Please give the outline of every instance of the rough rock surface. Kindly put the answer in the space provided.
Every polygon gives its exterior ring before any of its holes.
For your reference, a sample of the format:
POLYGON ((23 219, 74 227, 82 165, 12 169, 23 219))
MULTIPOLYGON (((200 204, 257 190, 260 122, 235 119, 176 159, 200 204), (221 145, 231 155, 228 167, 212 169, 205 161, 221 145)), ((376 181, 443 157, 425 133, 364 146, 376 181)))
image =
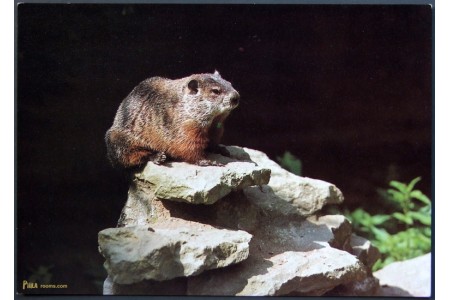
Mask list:
POLYGON ((194 165, 181 162, 171 162, 163 165, 159 165, 149 162, 142 172, 136 174, 136 178, 146 183, 152 190, 156 198, 176 201, 180 201, 197 204, 211 204, 215 202, 228 194, 232 191, 240 190, 249 186, 267 184, 270 177, 270 169, 258 167, 254 163, 248 162, 234 161, 225 157, 216 155, 214 159, 224 164, 222 167, 214 166, 201 167, 194 165))
POLYGON ((370 241, 362 237, 352 234, 350 241, 350 245, 352 249, 352 253, 357 256, 358 259, 363 262, 370 270, 377 260, 381 258, 381 254, 378 249, 371 244, 370 241))
POLYGON ((354 257, 343 251, 329 247, 302 252, 298 251, 288 251, 265 258, 257 257, 252 257, 243 263, 229 268, 226 273, 215 271, 208 272, 188 280, 188 295, 244 295, 248 296, 301 295, 307 295, 314 296, 323 294, 337 285, 362 278, 366 275, 360 262, 354 257), (224 281, 227 284, 219 284, 224 281))
POLYGON ((380 288, 378 279, 370 275, 361 280, 353 281, 349 283, 341 285, 323 295, 328 296, 351 297, 367 296, 371 296, 378 295, 379 288, 380 288))
POLYGON ((349 283, 343 284, 326 293, 327 296, 370 296, 377 295, 379 288, 379 280, 372 276, 371 269, 374 264, 381 256, 379 250, 375 247, 366 239, 356 235, 352 234, 346 248, 346 250, 356 256, 360 262, 364 264, 368 276, 360 280, 353 281, 349 283), (347 249, 349 245, 350 249, 347 249))
POLYGON ((392 263, 380 270, 374 273, 374 276, 379 279, 381 287, 379 296, 389 296, 393 297, 404 296, 427 297, 431 297, 431 253, 419 257, 405 261, 392 263))
POLYGON ((226 148, 233 157, 240 159, 254 161, 258 166, 270 169, 271 173, 270 180, 268 184, 271 188, 275 196, 288 202, 297 213, 306 216, 311 215, 321 210, 325 205, 332 204, 338 204, 342 203, 344 199, 342 193, 336 186, 325 181, 298 176, 289 172, 267 157, 265 153, 253 149, 231 146, 226 148))
MULTIPOLYGON (((110 271, 104 286, 104 294, 199 295, 312 295, 339 295, 339 290, 346 292, 355 285, 355 295, 365 295, 364 285, 373 289, 377 282, 371 275, 369 265, 373 264, 377 253, 368 241, 352 235, 351 225, 342 215, 321 216, 317 214, 325 205, 343 202, 342 193, 333 185, 320 180, 299 177, 284 170, 262 152, 238 147, 227 147, 231 158, 212 155, 208 158, 224 163, 226 167, 201 167, 180 163, 159 166, 149 163, 141 173, 136 174, 129 190, 127 202, 119 219, 117 232, 151 228, 155 231, 143 234, 159 241, 153 245, 161 245, 178 253, 187 244, 196 249, 187 251, 194 262, 190 272, 173 272, 173 256, 166 255, 168 259, 161 259, 153 265, 168 265, 168 269, 146 271, 138 276, 122 270, 115 273, 110 271), (213 230, 227 232, 231 238, 226 247, 232 247, 222 258, 227 263, 221 263, 211 249, 220 244, 219 240, 213 241, 213 230), (162 290, 158 280, 167 279, 164 283, 176 282, 177 289, 162 290), (195 231, 200 235, 199 239, 186 242, 186 237, 195 231), (180 229, 187 234, 170 234, 180 229), (214 258, 213 263, 206 266, 209 261, 208 255, 214 258), (200 203, 209 205, 194 205, 200 203)), ((111 247, 127 249, 138 242, 121 238, 111 247)), ((113 256, 101 250, 107 259, 104 267, 110 267, 113 256)), ((144 250, 140 255, 149 259, 144 250)), ((115 265, 123 264, 124 258, 115 265)), ((176 261, 181 264, 183 258, 176 261)))
POLYGON ((150 279, 160 281, 172 279, 177 277, 195 275, 205 270, 222 267, 245 260, 249 253, 249 243, 251 235, 243 231, 233 231, 222 229, 218 229, 208 226, 194 226, 172 229, 154 229, 148 226, 140 226, 105 229, 99 233, 99 249, 105 258, 105 268, 113 281, 122 284, 128 284, 150 279))
MULTIPOLYGON (((254 236, 250 244, 250 257, 245 261, 226 270, 228 272, 210 271, 188 279, 188 294, 193 295, 285 295, 289 294, 304 295, 321 295, 338 285, 360 280, 367 276, 365 267, 356 257, 339 249, 350 243, 351 227, 348 221, 341 216, 324 216, 319 218, 312 216, 307 219, 299 218, 281 218, 275 222, 270 221, 270 215, 266 217, 260 215, 258 224, 251 231, 254 236)), ((243 203, 242 199, 227 207, 237 207, 236 211, 252 211, 239 206, 239 203, 243 203)), ((233 220, 233 210, 228 212, 233 220)))

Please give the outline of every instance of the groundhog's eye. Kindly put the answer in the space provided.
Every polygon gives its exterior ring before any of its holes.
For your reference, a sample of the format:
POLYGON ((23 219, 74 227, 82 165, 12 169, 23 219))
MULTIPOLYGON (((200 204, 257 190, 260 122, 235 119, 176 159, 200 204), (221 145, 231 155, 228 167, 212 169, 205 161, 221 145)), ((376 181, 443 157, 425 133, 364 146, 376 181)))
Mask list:
POLYGON ((221 93, 220 89, 216 88, 213 88, 212 91, 214 94, 219 95, 221 93))

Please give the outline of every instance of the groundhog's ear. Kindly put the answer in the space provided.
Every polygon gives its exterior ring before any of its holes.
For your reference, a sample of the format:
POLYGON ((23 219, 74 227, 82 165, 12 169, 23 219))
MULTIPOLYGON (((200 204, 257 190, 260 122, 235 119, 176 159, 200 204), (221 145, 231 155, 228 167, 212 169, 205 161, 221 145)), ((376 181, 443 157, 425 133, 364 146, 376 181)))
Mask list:
POLYGON ((217 70, 215 70, 214 75, 221 78, 221 76, 217 70))
POLYGON ((196 94, 198 91, 198 81, 194 79, 190 81, 189 81, 188 85, 189 93, 192 94, 196 94))

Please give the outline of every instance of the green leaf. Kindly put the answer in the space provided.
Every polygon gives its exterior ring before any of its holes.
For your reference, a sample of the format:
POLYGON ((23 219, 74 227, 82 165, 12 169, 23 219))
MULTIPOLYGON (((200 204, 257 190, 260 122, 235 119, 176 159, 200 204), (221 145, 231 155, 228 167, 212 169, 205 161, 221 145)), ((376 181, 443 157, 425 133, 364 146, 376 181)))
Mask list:
POLYGON ((410 193, 410 195, 411 197, 416 199, 427 205, 431 205, 431 200, 424 194, 419 190, 415 190, 410 193))
POLYGON ((385 189, 380 188, 376 189, 377 192, 380 197, 384 199, 389 199, 389 195, 387 194, 387 190, 385 189))
POLYGON ((408 185, 407 187, 407 191, 408 193, 412 191, 414 187, 417 183, 418 182, 421 180, 421 177, 417 177, 411 181, 408 185))
POLYGON ((357 225, 361 224, 366 226, 370 226, 371 224, 371 216, 367 212, 362 209, 359 208, 357 209, 349 215, 352 223, 357 226, 357 225))
POLYGON ((424 206, 419 209, 419 212, 430 214, 431 214, 431 205, 426 205, 428 206, 424 206))
POLYGON ((384 264, 385 266, 396 261, 395 260, 393 257, 387 257, 384 262, 384 264))
POLYGON ((385 222, 391 218, 389 215, 376 215, 372 216, 372 224, 377 225, 379 225, 385 222))
POLYGON ((413 224, 413 220, 410 216, 402 214, 403 213, 396 212, 394 214, 393 212, 393 217, 400 221, 405 223, 409 225, 411 225, 413 224))
POLYGON ((425 227, 427 228, 423 228, 423 230, 422 230, 424 235, 429 238, 431 238, 432 232, 431 228, 429 227, 425 227))
POLYGON ((399 191, 403 193, 407 193, 407 185, 403 183, 396 181, 392 180, 394 181, 390 181, 389 185, 395 188, 399 191))
POLYGON ((294 155, 288 151, 285 151, 282 157, 277 156, 277 160, 283 168, 289 171, 294 174, 299 175, 301 175, 302 161, 294 155))
POLYGON ((383 268, 384 266, 383 261, 380 259, 378 259, 375 263, 372 268, 373 273, 374 272, 378 270, 383 268))
POLYGON ((415 212, 411 211, 413 212, 408 212, 408 215, 412 218, 422 223, 423 224, 428 226, 431 225, 431 215, 419 212, 415 212))
POLYGON ((431 249, 431 241, 430 237, 429 237, 423 233, 420 233, 417 237, 418 242, 421 249, 424 249, 426 251, 429 249, 431 249))
POLYGON ((362 226, 358 228, 359 231, 367 233, 370 233, 371 231, 368 227, 364 227, 362 226))
POLYGON ((390 234, 384 229, 380 229, 375 227, 372 227, 371 229, 376 239, 380 241, 386 240, 390 238, 390 234))
POLYGON ((397 191, 393 189, 390 189, 387 191, 393 201, 401 204, 402 203, 405 201, 406 197, 404 193, 402 192, 397 191))

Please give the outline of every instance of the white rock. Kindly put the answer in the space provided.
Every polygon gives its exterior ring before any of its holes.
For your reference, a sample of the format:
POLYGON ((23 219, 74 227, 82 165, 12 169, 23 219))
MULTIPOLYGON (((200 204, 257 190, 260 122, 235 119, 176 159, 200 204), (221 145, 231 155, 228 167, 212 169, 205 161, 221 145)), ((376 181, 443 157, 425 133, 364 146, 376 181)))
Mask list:
MULTIPOLYGON (((335 215, 328 215, 320 217, 312 216, 306 219, 301 220, 297 218, 282 218, 274 219, 270 216, 261 216, 261 222, 254 228, 250 254, 247 260, 239 264, 219 271, 210 271, 188 279, 188 294, 193 295, 265 295, 320 295, 340 285, 364 279, 367 275, 367 268, 352 254, 332 247, 342 248, 349 243, 351 235, 351 225, 343 216, 335 215)), ((239 209, 239 205, 245 205, 245 201, 236 201, 237 211, 244 211, 240 217, 244 219, 245 211, 251 212, 251 209, 239 209)), ((234 218, 233 208, 230 208, 230 218, 234 218)), ((222 201, 217 205, 223 205, 227 201, 222 201)), ((227 211, 222 210, 222 215, 227 211)))
POLYGON ((154 229, 147 226, 133 226, 135 227, 112 228, 103 230, 99 234, 99 249, 106 260, 104 265, 112 281, 121 284, 129 284, 151 279, 160 281, 182 276, 196 275, 205 270, 224 267, 244 260, 248 257, 251 235, 242 231, 233 231, 205 226, 171 229, 154 229))
POLYGON ((377 287, 366 264, 372 264, 371 248, 364 240, 352 238, 351 225, 345 217, 337 215, 319 217, 314 214, 328 204, 334 204, 343 202, 342 193, 333 185, 323 181, 300 177, 290 173, 268 158, 264 153, 246 148, 226 147, 232 157, 228 158, 218 155, 210 155, 210 159, 224 163, 225 167, 201 167, 183 163, 168 163, 160 166, 149 163, 143 171, 137 174, 129 190, 128 199, 120 218, 118 226, 123 227, 106 232, 99 240, 100 248, 106 259, 105 263, 109 276, 105 284, 105 293, 120 294, 132 294, 215 295, 307 295, 311 296, 322 295, 341 287, 341 292, 348 292, 345 288, 358 289, 357 294, 363 294, 377 287), (178 288, 173 290, 160 289, 176 282, 178 288), (146 230, 150 225, 154 232, 146 230), (201 203, 210 205, 191 205, 201 203))
POLYGON ((404 261, 392 263, 374 273, 374 276, 379 279, 380 283, 382 286, 380 296, 404 296, 427 297, 431 297, 431 253, 412 259, 404 261))
POLYGON ((326 205, 331 204, 337 204, 342 203, 344 199, 342 193, 336 186, 325 181, 298 176, 289 172, 273 161, 269 159, 267 155, 263 152, 247 148, 243 148, 231 146, 226 148, 230 153, 232 157, 250 160, 256 163, 259 167, 271 169, 270 180, 268 184, 273 191, 274 195, 286 201, 294 206, 299 214, 307 216, 311 215, 320 210, 326 205))
POLYGON ((199 277, 190 278, 188 282, 188 295, 230 295, 253 296, 269 296, 295 294, 314 295, 321 295, 338 285, 363 278, 367 275, 360 262, 353 256, 344 251, 328 247, 304 252, 297 252, 287 251, 263 260, 248 260, 232 268, 228 268, 226 276, 219 272, 209 272, 199 277))
POLYGON ((157 198, 169 200, 186 202, 196 204, 211 204, 224 197, 232 191, 240 190, 249 186, 266 184, 269 180, 270 176, 270 169, 259 167, 250 162, 233 161, 228 158, 221 156, 210 156, 219 162, 224 163, 224 166, 209 166, 203 167, 183 162, 174 162, 157 165, 151 162, 148 163, 142 172, 134 174, 136 178, 148 184, 149 187, 157 198))

